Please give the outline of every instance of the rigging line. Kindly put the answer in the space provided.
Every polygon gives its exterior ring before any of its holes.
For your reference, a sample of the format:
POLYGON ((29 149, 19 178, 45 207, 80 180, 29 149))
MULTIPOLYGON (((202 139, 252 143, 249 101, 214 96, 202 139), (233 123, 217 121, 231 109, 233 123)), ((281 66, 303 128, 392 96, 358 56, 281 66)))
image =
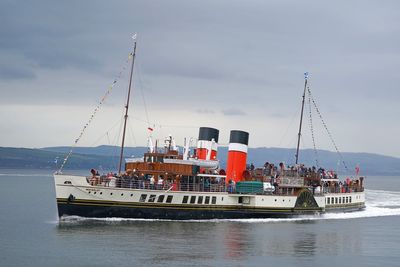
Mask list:
MULTIPOLYGON (((311 97, 310 93, 308 93, 308 99, 309 117, 309 123, 312 139, 314 151, 315 157, 316 167, 319 168, 318 152, 317 152, 315 139, 314 132, 313 123, 312 114, 311 97)), ((308 92, 310 92, 309 87, 307 88, 308 92)))
POLYGON ((99 102, 96 107, 91 114, 91 115, 89 119, 82 129, 79 135, 75 140, 68 153, 64 159, 58 171, 60 173, 68 160, 72 153, 74 148, 75 148, 88 127, 89 126, 104 103, 114 87, 117 83, 121 77, 122 73, 125 71, 126 67, 125 67, 128 63, 130 59, 129 55, 128 58, 125 62, 124 66, 121 71, 117 74, 116 78, 113 81, 111 85, 110 85, 100 101, 99 102))
POLYGON ((120 121, 116 121, 116 123, 111 127, 101 136, 94 142, 90 145, 89 145, 90 147, 95 145, 96 144, 103 138, 106 136, 107 136, 109 145, 110 145, 109 135, 108 137, 109 132, 115 128, 118 124, 119 122, 120 124, 120 121))
POLYGON ((147 104, 145 98, 143 87, 144 89, 144 87, 142 79, 141 72, 140 63, 137 70, 137 74, 139 85, 140 85, 139 88, 141 95, 144 106, 145 114, 148 126, 150 126, 150 122, 148 113, 147 104))
MULTIPOLYGON (((198 128, 201 126, 187 125, 181 125, 165 124, 161 124, 154 122, 150 122, 149 125, 152 126, 161 128, 165 127, 166 128, 198 128)), ((138 117, 132 116, 128 117, 130 118, 141 122, 148 123, 147 121, 142 119, 138 117)))
POLYGON ((313 97, 309 88, 308 87, 308 91, 312 101, 315 109, 320 118, 323 125, 323 126, 327 132, 328 135, 334 147, 342 162, 342 163, 348 173, 349 170, 346 163, 345 164, 344 158, 339 150, 337 145, 333 138, 333 137, 326 124, 318 107, 313 97))
POLYGON ((118 162, 117 158, 119 147, 117 144, 119 144, 122 130, 124 117, 122 116, 120 120, 119 121, 120 125, 119 127, 119 131, 115 134, 113 144, 113 151, 112 155, 113 162, 112 162, 116 167, 117 169, 118 162))
POLYGON ((129 117, 128 118, 128 125, 130 132, 133 142, 134 146, 137 146, 137 141, 135 137, 131 121, 129 117))
POLYGON ((294 113, 290 122, 289 125, 288 125, 286 130, 279 143, 278 148, 282 143, 283 141, 286 137, 289 131, 289 129, 293 124, 294 121, 299 113, 300 112, 295 112, 297 113, 294 113))

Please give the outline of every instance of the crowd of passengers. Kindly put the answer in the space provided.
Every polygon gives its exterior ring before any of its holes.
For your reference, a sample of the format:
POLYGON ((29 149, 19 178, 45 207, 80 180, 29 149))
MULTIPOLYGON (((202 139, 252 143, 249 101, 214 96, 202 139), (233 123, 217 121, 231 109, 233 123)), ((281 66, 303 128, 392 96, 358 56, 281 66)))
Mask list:
POLYGON ((178 190, 187 191, 207 191, 216 192, 225 191, 226 186, 225 183, 225 179, 218 177, 199 177, 195 178, 181 177, 173 179, 169 176, 160 175, 158 176, 147 174, 139 174, 135 172, 129 171, 119 176, 115 173, 111 173, 100 175, 95 171, 89 181, 91 185, 99 185, 110 186, 111 180, 115 179, 115 187, 120 188, 142 189, 159 190, 170 190, 174 191, 178 190))
POLYGON ((344 181, 340 181, 336 173, 332 170, 328 171, 323 168, 317 168, 314 166, 308 168, 303 164, 296 166, 287 166, 287 168, 283 162, 279 163, 278 166, 272 163, 266 162, 262 168, 255 169, 253 162, 247 166, 247 171, 249 171, 253 177, 257 171, 257 170, 262 172, 264 182, 270 182, 276 189, 281 183, 280 177, 304 177, 304 185, 308 186, 313 188, 313 192, 334 193, 342 193, 359 192, 363 191, 363 177, 356 179, 352 179, 348 178, 344 181), (323 182, 322 180, 329 180, 323 182))
MULTIPOLYGON (((263 182, 268 182, 277 189, 282 183, 282 177, 303 177, 305 186, 311 187, 315 193, 342 193, 359 192, 363 191, 363 177, 356 179, 347 178, 343 181, 338 180, 337 174, 332 171, 327 171, 322 168, 316 168, 315 166, 308 168, 301 164, 298 166, 290 166, 286 167, 282 162, 277 166, 267 161, 262 168, 255 169, 253 163, 247 166, 247 170, 253 178, 255 171, 262 171, 263 182), (328 180, 323 182, 321 179, 328 180)), ((119 176, 115 173, 109 173, 101 176, 96 170, 91 169, 92 177, 90 181, 91 186, 101 184, 105 186, 109 186, 112 179, 115 178, 115 186, 121 188, 144 189, 160 190, 207 191, 213 191, 215 192, 228 190, 230 192, 234 192, 235 186, 234 182, 230 181, 226 186, 225 179, 217 177, 203 177, 189 180, 185 179, 173 179, 169 176, 165 179, 163 175, 156 176, 139 174, 135 172, 129 171, 119 176)))
POLYGON ((247 166, 247 170, 253 172, 257 171, 262 171, 263 175, 266 176, 276 177, 283 176, 298 176, 307 178, 308 177, 317 177, 323 179, 338 179, 337 174, 332 171, 326 171, 325 169, 321 168, 318 169, 314 166, 307 168, 303 163, 298 166, 289 166, 285 167, 284 163, 280 162, 278 166, 272 163, 266 162, 263 167, 264 168, 259 168, 255 169, 255 167, 253 163, 247 166))

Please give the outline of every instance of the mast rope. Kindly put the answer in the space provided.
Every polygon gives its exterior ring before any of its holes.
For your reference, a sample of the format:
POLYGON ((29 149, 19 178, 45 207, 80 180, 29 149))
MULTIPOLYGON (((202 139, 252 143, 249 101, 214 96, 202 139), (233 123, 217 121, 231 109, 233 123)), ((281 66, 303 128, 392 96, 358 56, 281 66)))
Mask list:
POLYGON ((322 124, 326 131, 330 139, 330 140, 335 148, 336 151, 340 158, 342 163, 346 170, 346 171, 350 171, 349 170, 346 163, 345 164, 344 158, 339 150, 337 145, 333 138, 333 137, 326 124, 318 107, 313 97, 309 88, 307 88, 308 90, 308 92, 314 107, 321 120, 322 124))
POLYGON ((317 153, 315 138, 313 124, 312 113, 311 98, 310 91, 309 87, 307 87, 308 93, 308 98, 309 116, 309 123, 311 134, 313 145, 314 152, 315 156, 316 167, 319 168, 318 151, 317 153))
POLYGON ((148 126, 148 127, 152 126, 150 123, 148 111, 147 105, 144 93, 144 84, 142 79, 141 70, 141 65, 139 64, 138 63, 137 74, 139 85, 139 89, 142 99, 144 107, 145 114, 148 126))
POLYGON ((127 68, 129 62, 132 58, 133 57, 132 53, 130 53, 121 70, 111 84, 91 114, 88 121, 87 122, 82 129, 79 135, 75 140, 68 153, 64 159, 58 171, 60 173, 70 157, 72 153, 74 148, 75 148, 88 127, 91 123, 95 117, 97 113, 106 100, 109 95, 114 87, 120 79, 122 75, 127 68))

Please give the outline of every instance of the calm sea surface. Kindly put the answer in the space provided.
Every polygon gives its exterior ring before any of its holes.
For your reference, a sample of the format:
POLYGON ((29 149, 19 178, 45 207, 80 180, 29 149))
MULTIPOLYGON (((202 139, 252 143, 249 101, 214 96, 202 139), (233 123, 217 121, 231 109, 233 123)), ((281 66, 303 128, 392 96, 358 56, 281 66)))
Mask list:
POLYGON ((36 170, 0 170, 0 266, 192 266, 364 266, 400 266, 400 177, 367 177, 367 210, 355 213, 325 215, 321 217, 309 217, 302 219, 280 219, 193 222, 128 220, 113 218, 100 220, 72 218, 59 222, 56 209, 54 183, 50 171, 36 170))

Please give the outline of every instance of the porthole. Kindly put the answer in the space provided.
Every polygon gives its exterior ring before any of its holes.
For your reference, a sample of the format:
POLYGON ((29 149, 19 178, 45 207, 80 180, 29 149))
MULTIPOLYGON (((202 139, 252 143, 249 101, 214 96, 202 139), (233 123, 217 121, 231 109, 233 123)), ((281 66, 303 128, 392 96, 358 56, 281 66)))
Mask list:
POLYGON ((112 191, 110 194, 111 195, 113 195, 112 191))
POLYGON ((275 203, 277 200, 278 199, 275 199, 275 203))
POLYGON ((148 198, 148 202, 154 202, 156 198, 156 195, 150 195, 149 200, 148 198))
POLYGON ((166 201, 166 203, 171 203, 173 198, 173 196, 172 195, 168 195, 166 201))
POLYGON ((133 197, 133 194, 130 194, 131 197, 133 197))
POLYGON ((224 199, 224 197, 222 197, 221 200, 222 202, 224 199))
POLYGON ((94 192, 95 195, 97 192, 94 192))
POLYGON ((281 200, 284 202, 285 200, 286 199, 281 200))
POLYGON ((164 200, 165 195, 159 195, 157 201, 158 203, 162 203, 164 200))
POLYGON ((102 192, 100 192, 100 195, 102 195, 102 192))
POLYGON ((147 197, 147 194, 141 194, 139 201, 140 202, 145 202, 147 197))
POLYGON ((122 196, 125 194, 121 193, 121 197, 122 196))

